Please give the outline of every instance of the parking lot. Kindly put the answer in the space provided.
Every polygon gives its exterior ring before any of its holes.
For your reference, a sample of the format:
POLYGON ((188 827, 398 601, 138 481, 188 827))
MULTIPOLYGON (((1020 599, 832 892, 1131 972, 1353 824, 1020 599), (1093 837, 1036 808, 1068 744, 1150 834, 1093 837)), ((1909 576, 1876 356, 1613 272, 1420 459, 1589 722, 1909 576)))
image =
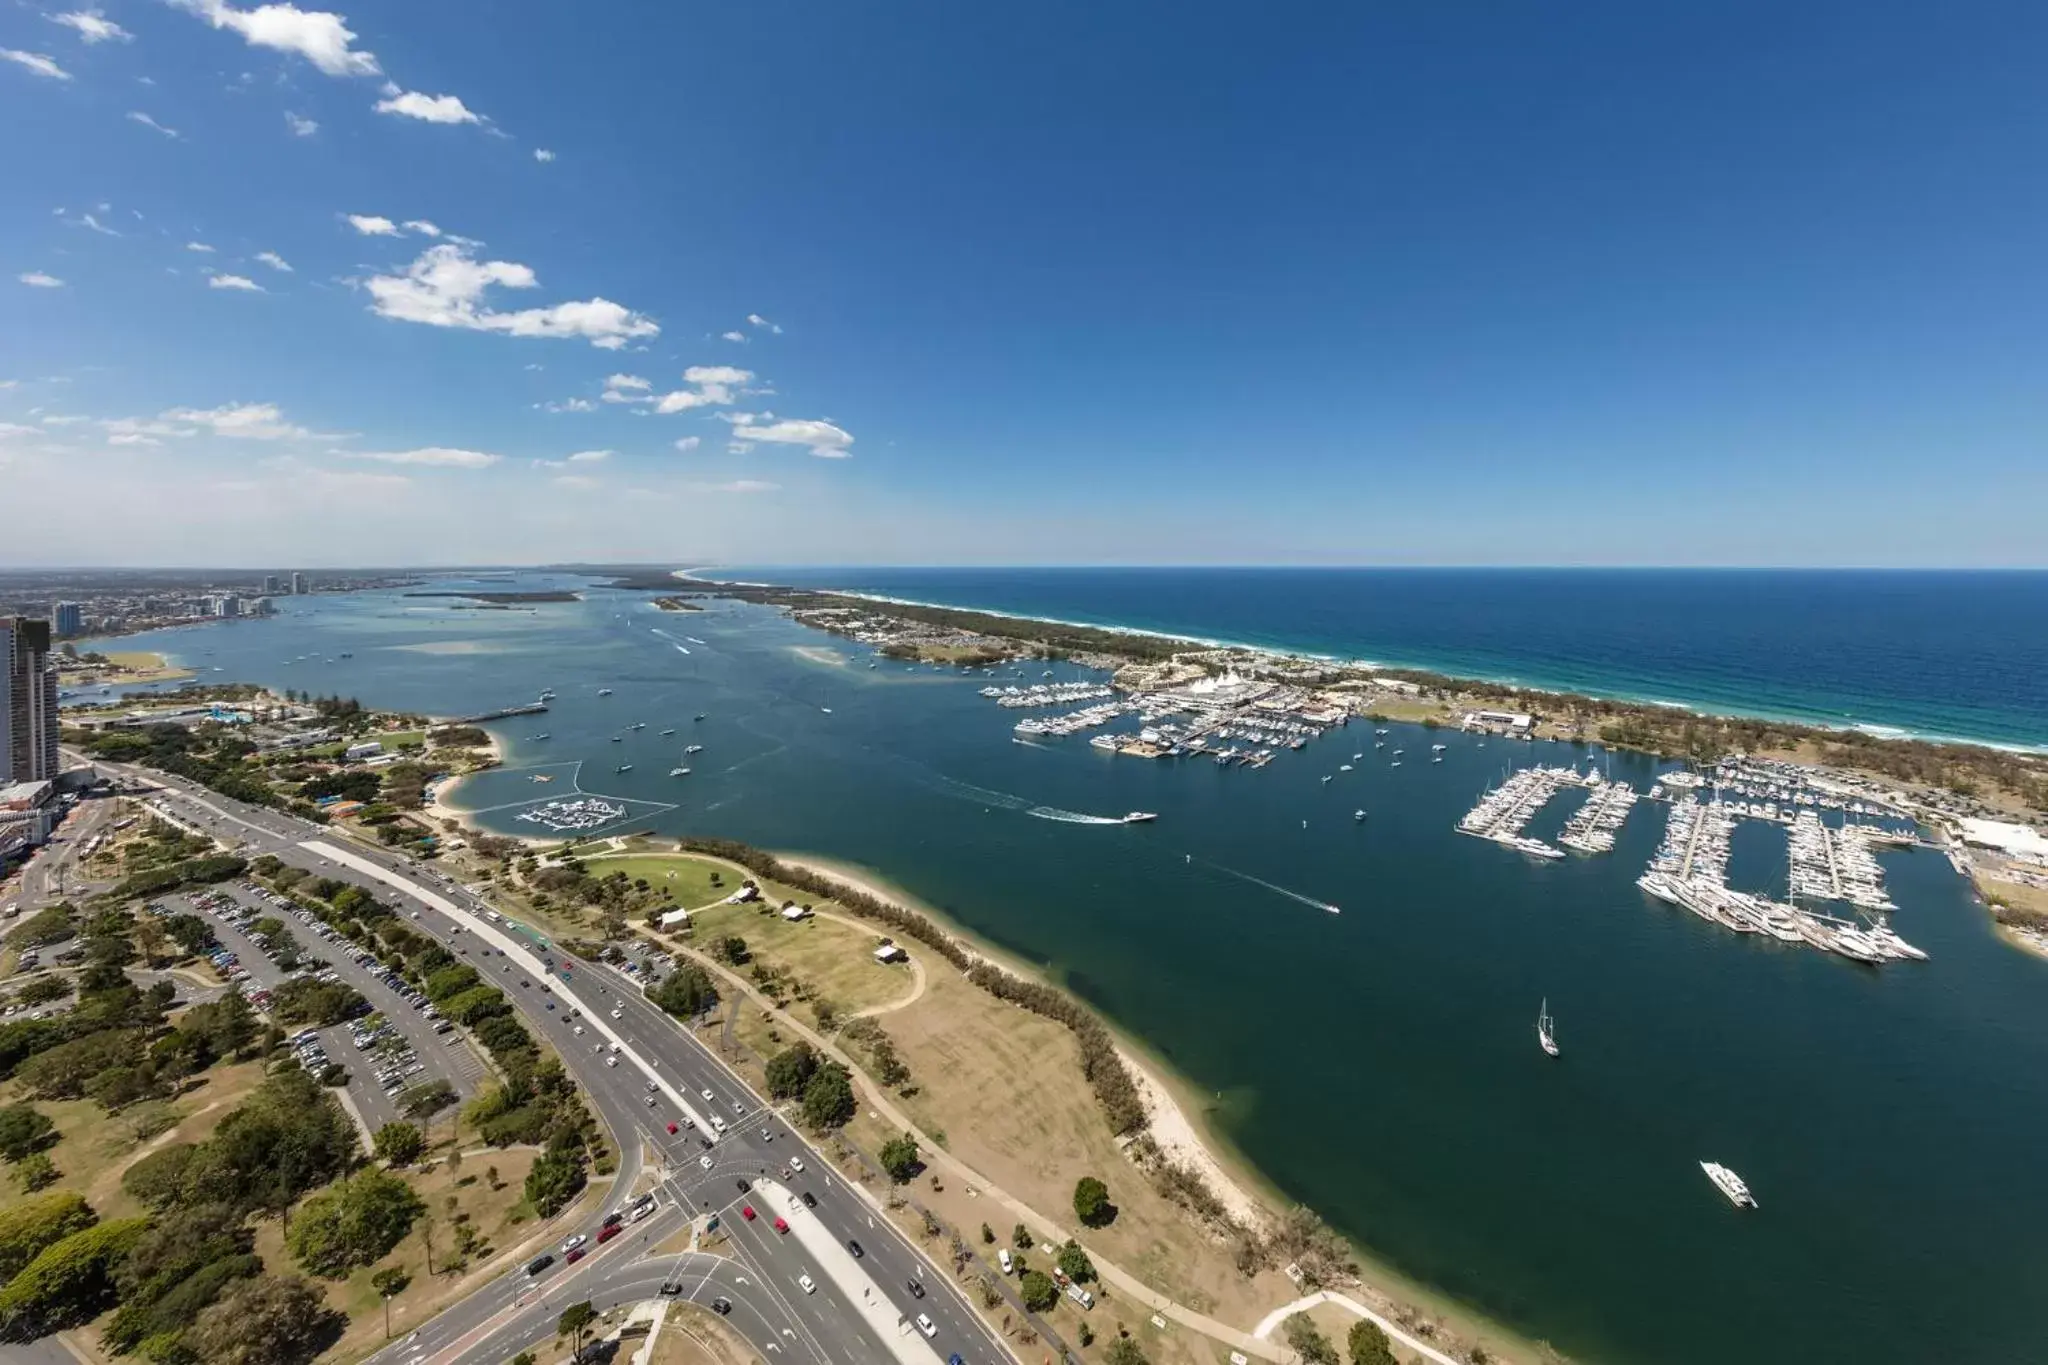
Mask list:
POLYGON ((301 1027, 290 1040, 301 1065, 317 1074, 333 1063, 348 1071, 350 1096, 371 1132, 402 1116, 396 1101, 415 1086, 446 1079, 464 1099, 474 1093, 488 1071, 456 1027, 438 1016, 423 994, 312 913, 253 884, 237 884, 170 898, 162 904, 164 914, 187 910, 206 919, 221 947, 209 957, 213 967, 260 1010, 270 1011, 274 992, 288 980, 307 980, 349 986, 368 1006, 354 1017, 328 1027, 301 1027), (252 928, 264 916, 282 920, 292 943, 259 941, 252 928))

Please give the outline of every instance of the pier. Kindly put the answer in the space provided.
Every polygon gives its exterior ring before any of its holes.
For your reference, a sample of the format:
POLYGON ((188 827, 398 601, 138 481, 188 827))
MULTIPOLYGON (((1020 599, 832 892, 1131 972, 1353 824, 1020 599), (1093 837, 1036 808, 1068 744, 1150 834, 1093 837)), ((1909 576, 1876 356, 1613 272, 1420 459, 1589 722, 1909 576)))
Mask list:
POLYGON ((1610 852, 1614 846, 1616 834, 1640 796, 1629 784, 1602 780, 1590 784, 1593 792, 1567 823, 1558 840, 1561 845, 1588 854, 1610 852))
POLYGON ((1569 768, 1537 766, 1517 770, 1498 787, 1489 790, 1455 827, 1459 832, 1486 839, 1542 859, 1561 859, 1563 851, 1520 832, 1562 786, 1587 781, 1569 768))
POLYGON ((469 716, 453 718, 441 723, 448 725, 471 725, 509 718, 546 713, 550 709, 545 702, 537 701, 521 705, 469 716))

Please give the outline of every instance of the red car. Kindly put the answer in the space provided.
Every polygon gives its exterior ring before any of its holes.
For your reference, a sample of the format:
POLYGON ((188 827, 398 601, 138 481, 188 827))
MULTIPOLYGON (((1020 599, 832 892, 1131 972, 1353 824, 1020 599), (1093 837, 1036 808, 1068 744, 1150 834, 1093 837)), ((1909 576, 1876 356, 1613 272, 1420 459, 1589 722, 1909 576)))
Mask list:
POLYGON ((565 1260, 566 1263, 573 1263, 583 1258, 586 1253, 584 1248, 578 1247, 566 1253, 565 1260))
POLYGON ((666 1126, 668 1133, 672 1135, 677 1134, 679 1130, 678 1125, 674 1122, 669 1122, 666 1126))
POLYGON ((756 1217, 755 1212, 750 1205, 743 1205, 741 1210, 743 1218, 748 1221, 753 1221, 756 1217))
POLYGON ((789 1226, 783 1218, 778 1216, 774 1219, 773 1226, 777 1232, 786 1234, 789 1230, 789 1226))
POLYGON ((621 1233, 621 1227, 617 1224, 612 1224, 602 1228, 595 1241, 600 1245, 621 1233))

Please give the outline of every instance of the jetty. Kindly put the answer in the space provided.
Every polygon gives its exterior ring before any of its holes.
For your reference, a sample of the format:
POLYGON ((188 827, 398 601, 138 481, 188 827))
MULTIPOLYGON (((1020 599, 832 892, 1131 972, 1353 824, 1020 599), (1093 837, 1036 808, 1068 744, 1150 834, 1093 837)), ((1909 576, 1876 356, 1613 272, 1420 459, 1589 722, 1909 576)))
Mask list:
POLYGON ((546 713, 550 707, 542 700, 474 715, 452 718, 442 723, 448 725, 473 725, 497 720, 546 713))
POLYGON ((1596 773, 1587 778, 1591 793, 1583 805, 1572 815, 1558 838, 1559 844, 1583 853, 1592 854, 1609 852, 1613 849, 1617 832, 1640 797, 1631 785, 1603 779, 1596 773))
POLYGON ((1570 768, 1534 766, 1515 771, 1501 785, 1489 789, 1456 826, 1458 832, 1489 840, 1541 859, 1563 859, 1564 851, 1521 833, 1529 821, 1564 785, 1585 785, 1587 780, 1570 768))

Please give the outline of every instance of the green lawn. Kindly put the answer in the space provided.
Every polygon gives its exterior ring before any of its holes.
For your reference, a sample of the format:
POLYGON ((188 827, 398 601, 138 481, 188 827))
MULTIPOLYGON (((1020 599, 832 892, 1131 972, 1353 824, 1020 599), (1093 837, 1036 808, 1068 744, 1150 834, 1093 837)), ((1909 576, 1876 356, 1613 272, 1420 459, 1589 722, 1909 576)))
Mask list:
POLYGON ((737 891, 741 875, 730 868, 685 855, 665 855, 628 855, 584 858, 583 865, 591 877, 605 878, 616 872, 624 872, 630 880, 644 879, 657 891, 667 890, 672 893, 676 903, 686 908, 695 908, 737 891), (714 870, 722 875, 723 885, 713 887, 710 878, 714 870))

